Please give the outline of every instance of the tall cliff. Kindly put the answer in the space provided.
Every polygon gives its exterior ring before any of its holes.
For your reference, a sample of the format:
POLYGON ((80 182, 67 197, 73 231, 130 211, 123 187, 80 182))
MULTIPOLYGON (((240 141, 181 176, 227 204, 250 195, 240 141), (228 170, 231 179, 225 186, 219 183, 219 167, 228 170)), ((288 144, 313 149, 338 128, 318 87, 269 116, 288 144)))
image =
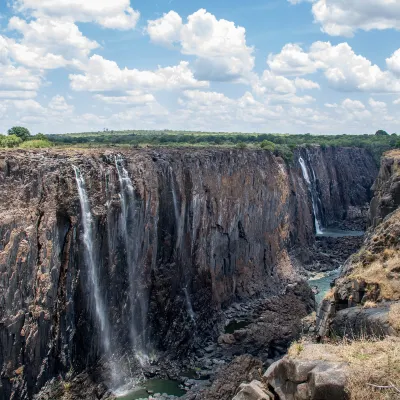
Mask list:
MULTIPOLYGON (((291 248, 312 245, 314 238, 314 217, 309 185, 305 180, 297 158, 290 168, 283 161, 264 151, 159 149, 155 150, 121 150, 121 154, 97 150, 12 151, 0 153, 0 335, 1 395, 7 400, 14 392, 18 398, 30 398, 52 377, 73 367, 78 372, 96 364, 101 357, 118 358, 121 370, 130 358, 124 354, 134 351, 140 361, 165 351, 178 357, 190 349, 194 336, 202 337, 215 332, 220 310, 235 300, 242 300, 264 293, 272 295, 281 292, 289 283, 300 282, 287 253, 291 248)), ((314 184, 321 198, 323 222, 336 225, 347 219, 352 206, 362 208, 368 197, 368 184, 375 178, 372 157, 361 149, 321 149, 315 146, 306 153, 308 166, 315 176, 314 184)))
POLYGON ((382 157, 380 170, 377 178, 373 186, 374 193, 369 212, 369 221, 370 227, 364 241, 363 246, 357 253, 351 256, 343 266, 340 278, 336 281, 336 285, 330 296, 325 299, 319 311, 317 321, 319 332, 321 336, 333 333, 338 336, 350 333, 355 336, 371 334, 377 336, 388 334, 395 334, 395 330, 390 322, 390 308, 400 301, 400 276, 399 272, 400 252, 399 244, 400 226, 400 153, 396 150, 387 153, 382 157))

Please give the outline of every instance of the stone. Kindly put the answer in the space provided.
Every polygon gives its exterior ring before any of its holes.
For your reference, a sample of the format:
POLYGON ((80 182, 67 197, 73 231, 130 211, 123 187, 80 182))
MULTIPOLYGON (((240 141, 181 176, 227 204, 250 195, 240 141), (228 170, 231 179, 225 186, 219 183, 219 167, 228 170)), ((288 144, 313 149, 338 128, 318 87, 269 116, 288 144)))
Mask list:
POLYGON ((310 372, 309 383, 308 382, 310 398, 312 400, 317 400, 321 399, 328 400, 346 400, 348 397, 345 388, 347 380, 347 364, 343 363, 322 362, 322 361, 310 372))
POLYGON ((223 345, 231 345, 235 343, 236 342, 235 338, 233 334, 222 334, 224 335, 220 335, 218 339, 218 344, 223 345))
POLYGON ((236 395, 232 400, 273 400, 273 395, 265 388, 261 382, 254 380, 248 384, 241 384, 239 392, 236 395))

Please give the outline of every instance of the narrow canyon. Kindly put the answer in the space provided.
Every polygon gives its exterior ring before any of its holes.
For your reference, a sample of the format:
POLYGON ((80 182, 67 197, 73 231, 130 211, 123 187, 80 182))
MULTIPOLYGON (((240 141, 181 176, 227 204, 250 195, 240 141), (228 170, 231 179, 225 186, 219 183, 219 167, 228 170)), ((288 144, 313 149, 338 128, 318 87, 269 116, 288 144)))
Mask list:
MULTIPOLYGON (((356 148, 308 146, 295 148, 293 160, 289 163, 267 151, 240 149, 150 149, 22 150, 0 151, 0 399, 55 399, 54 386, 72 376, 68 388, 71 398, 109 399, 128 395, 135 386, 148 379, 181 382, 184 375, 189 382, 183 394, 189 399, 232 399, 243 375, 249 371, 268 367, 286 352, 291 343, 302 333, 301 319, 316 309, 313 290, 307 280, 316 273, 337 270, 350 255, 361 247, 379 166, 367 150, 356 148), (231 365, 229 373, 222 381, 217 371, 231 365)), ((372 225, 385 216, 379 214, 382 207, 372 213, 372 225)))

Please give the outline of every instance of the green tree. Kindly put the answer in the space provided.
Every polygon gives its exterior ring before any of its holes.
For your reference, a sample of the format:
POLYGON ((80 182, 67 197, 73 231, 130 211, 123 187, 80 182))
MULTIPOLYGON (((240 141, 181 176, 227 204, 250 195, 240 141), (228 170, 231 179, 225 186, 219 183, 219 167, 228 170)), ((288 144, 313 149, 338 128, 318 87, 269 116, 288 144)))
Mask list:
POLYGON ((16 147, 22 143, 22 139, 19 137, 15 135, 7 135, 9 136, 5 136, 3 140, 2 138, 2 145, 5 147, 11 148, 16 147))
POLYGON ((389 135, 386 131, 382 130, 378 130, 375 134, 377 136, 387 136, 389 135))
POLYGON ((47 136, 42 133, 39 133, 32 137, 33 140, 43 140, 48 141, 48 140, 47 136))
POLYGON ((270 150, 268 151, 274 152, 276 146, 273 142, 266 140, 265 140, 261 142, 260 147, 265 150, 270 150))
POLYGON ((29 139, 31 135, 29 130, 27 128, 18 126, 14 126, 16 127, 13 127, 8 130, 8 135, 14 135, 18 137, 23 141, 25 141, 29 139))

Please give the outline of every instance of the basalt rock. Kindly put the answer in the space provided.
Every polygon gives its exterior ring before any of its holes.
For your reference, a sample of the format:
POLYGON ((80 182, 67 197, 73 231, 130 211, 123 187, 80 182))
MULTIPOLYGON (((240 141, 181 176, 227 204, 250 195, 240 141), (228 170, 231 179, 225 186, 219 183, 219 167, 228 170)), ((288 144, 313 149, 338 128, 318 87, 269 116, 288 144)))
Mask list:
MULTIPOLYGON (((133 336, 139 335, 148 352, 179 359, 185 356, 196 342, 207 336, 216 336, 222 309, 236 301, 241 301, 264 294, 279 295, 290 285, 298 285, 300 281, 288 252, 298 247, 301 261, 309 256, 308 248, 314 244, 314 218, 309 194, 298 164, 288 167, 283 161, 266 151, 160 149, 156 150, 121 150, 121 156, 110 151, 92 150, 0 151, 0 345, 1 391, 3 398, 30 399, 52 378, 64 375, 73 368, 78 374, 104 361, 103 331, 97 315, 96 300, 91 288, 92 277, 85 258, 85 231, 82 222, 82 208, 77 188, 76 171, 83 177, 89 202, 92 229, 91 248, 96 257, 96 273, 113 355, 118 358, 118 367, 130 375, 135 353, 133 336), (133 283, 140 294, 140 313, 134 313, 131 296, 133 283), (129 194, 125 180, 131 180, 133 190, 129 194), (133 332, 132 325, 140 326, 140 332, 133 332), (121 177, 122 166, 127 172, 121 177), (124 210, 123 198, 128 204, 124 210)), ((349 219, 351 207, 361 207, 368 195, 368 180, 374 173, 370 155, 365 150, 312 148, 309 162, 315 172, 321 196, 325 222, 338 224, 349 219)))

